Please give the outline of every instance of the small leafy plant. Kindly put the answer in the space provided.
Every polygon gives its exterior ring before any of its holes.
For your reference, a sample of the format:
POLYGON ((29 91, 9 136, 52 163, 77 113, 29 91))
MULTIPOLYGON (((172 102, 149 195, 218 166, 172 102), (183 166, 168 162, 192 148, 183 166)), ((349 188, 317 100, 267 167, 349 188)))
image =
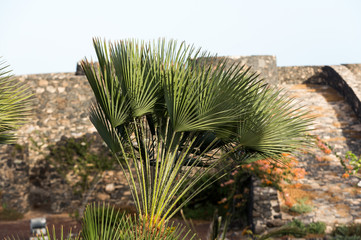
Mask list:
POLYGON ((308 224, 306 224, 301 221, 297 219, 292 220, 294 221, 289 222, 286 226, 291 227, 298 228, 301 233, 291 234, 296 237, 302 237, 308 234, 324 234, 326 229, 326 224, 323 222, 312 222, 308 224))
POLYGON ((349 225, 345 225, 337 226, 333 232, 332 235, 339 239, 344 239, 348 238, 361 239, 361 224, 353 224, 349 225), (343 237, 345 238, 342 238, 343 237))
POLYGON ((358 157, 353 153, 350 151, 348 151, 345 156, 345 157, 341 163, 343 165, 345 172, 343 175, 344 178, 348 178, 351 175, 356 177, 361 178, 361 177, 357 175, 361 167, 361 155, 358 157))
MULTIPOLYGON (((359 171, 361 167, 361 154, 359 157, 350 151, 346 152, 346 153, 345 157, 342 157, 337 154, 329 144, 324 141, 321 140, 319 136, 311 136, 315 138, 316 144, 325 154, 331 154, 331 153, 338 158, 340 162, 344 169, 344 172, 342 176, 344 178, 348 178, 351 176, 353 176, 361 179, 361 178, 358 174, 359 171)), ((318 156, 316 156, 317 159, 322 159, 318 156)))
POLYGON ((313 209, 314 208, 310 205, 306 204, 307 198, 301 198, 303 199, 299 199, 296 204, 289 208, 289 211, 294 213, 301 214, 308 213, 312 211, 313 209))
POLYGON ((334 237, 333 236, 332 240, 360 240, 361 238, 358 236, 342 236, 338 235, 334 237))
POLYGON ((307 225, 307 232, 311 234, 324 234, 326 230, 326 224, 323 222, 311 222, 311 223, 307 225))

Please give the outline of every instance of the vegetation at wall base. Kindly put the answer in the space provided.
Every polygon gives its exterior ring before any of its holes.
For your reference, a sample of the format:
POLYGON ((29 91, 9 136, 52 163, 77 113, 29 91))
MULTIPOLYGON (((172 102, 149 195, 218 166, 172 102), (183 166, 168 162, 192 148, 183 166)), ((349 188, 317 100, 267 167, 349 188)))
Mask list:
POLYGON ((358 239, 361 239, 361 224, 351 224, 349 225, 345 225, 337 226, 333 232, 332 235, 339 238, 342 237, 358 237, 358 239))
POLYGON ((333 240, 360 240, 361 238, 360 236, 336 236, 331 239, 333 240))
POLYGON ((5 204, 2 204, 2 207, 0 209, 0 221, 13 221, 21 219, 24 217, 23 214, 14 209, 9 207, 5 204))
POLYGON ((279 228, 274 229, 268 232, 261 235, 256 235, 251 232, 253 231, 246 230, 244 235, 248 235, 252 237, 252 239, 260 240, 264 240, 271 239, 275 237, 281 237, 292 236, 296 238, 304 238, 308 239, 309 236, 311 240, 315 237, 324 236, 326 228, 326 224, 322 222, 314 222, 307 224, 305 224, 299 220, 296 219, 279 228))
POLYGON ((306 224, 301 221, 297 219, 292 220, 294 221, 288 223, 286 226, 291 227, 297 228, 303 233, 299 235, 297 234, 291 234, 296 237, 301 237, 307 235, 314 235, 312 234, 320 235, 324 234, 326 229, 326 224, 323 222, 312 222, 308 224, 306 224))

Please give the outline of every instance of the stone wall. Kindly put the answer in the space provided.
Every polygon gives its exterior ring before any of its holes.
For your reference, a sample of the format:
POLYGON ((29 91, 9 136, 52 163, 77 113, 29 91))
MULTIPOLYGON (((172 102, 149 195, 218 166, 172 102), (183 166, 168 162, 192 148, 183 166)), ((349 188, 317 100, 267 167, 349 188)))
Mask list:
POLYGON ((354 74, 356 78, 360 80, 361 78, 361 64, 341 64, 346 67, 354 74))
POLYGON ((323 71, 322 66, 290 66, 288 67, 278 67, 278 83, 281 84, 285 83, 294 84, 299 84, 307 82, 308 83, 317 83, 321 84, 326 82, 327 77, 323 71))
POLYGON ((261 55, 257 56, 234 56, 228 57, 229 64, 237 63, 241 63, 241 64, 251 68, 251 71, 256 73, 260 75, 259 77, 269 83, 272 84, 276 85, 278 82, 276 57, 274 56, 261 55))
POLYGON ((1 203, 8 207, 17 209, 23 212, 28 210, 28 201, 30 185, 29 180, 29 169, 28 146, 15 145, 6 145, 0 146, 0 152, 2 153, 0 156, 0 193, 1 203))
POLYGON ((277 227, 281 226, 282 221, 281 220, 282 217, 279 200, 278 199, 278 194, 277 190, 271 187, 263 187, 260 180, 255 180, 253 190, 253 213, 252 215, 255 233, 261 233, 269 228, 277 227))

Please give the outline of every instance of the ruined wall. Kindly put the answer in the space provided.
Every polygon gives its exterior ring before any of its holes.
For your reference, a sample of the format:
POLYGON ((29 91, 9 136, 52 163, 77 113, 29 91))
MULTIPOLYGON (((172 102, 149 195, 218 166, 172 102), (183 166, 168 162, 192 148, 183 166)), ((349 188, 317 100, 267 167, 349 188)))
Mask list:
POLYGON ((276 84, 278 83, 277 72, 277 67, 276 56, 258 55, 256 56, 232 56, 228 57, 229 64, 236 63, 241 63, 241 64, 246 66, 247 67, 251 67, 251 71, 260 74, 260 78, 271 84, 276 84))
POLYGON ((327 77, 323 70, 322 69, 323 66, 290 66, 286 67, 278 67, 278 83, 281 84, 285 83, 292 84, 299 84, 307 82, 308 83, 318 83, 320 84, 325 83, 327 77))
MULTIPOLYGON (((238 56, 220 57, 217 58, 220 59, 227 58, 227 66, 229 67, 235 64, 240 64, 245 66, 245 70, 246 69, 251 66, 250 73, 254 73, 259 74, 259 78, 262 79, 268 83, 276 85, 278 83, 277 66, 276 57, 267 55, 259 55, 257 56, 238 56)), ((208 64, 207 58, 203 58, 196 61, 206 61, 208 64)), ((81 75, 81 70, 77 72, 81 75)), ((79 67, 76 68, 79 69, 79 67)))
POLYGON ((356 78, 360 80, 361 78, 361 64, 342 64, 342 66, 344 66, 348 68, 354 75, 356 78))

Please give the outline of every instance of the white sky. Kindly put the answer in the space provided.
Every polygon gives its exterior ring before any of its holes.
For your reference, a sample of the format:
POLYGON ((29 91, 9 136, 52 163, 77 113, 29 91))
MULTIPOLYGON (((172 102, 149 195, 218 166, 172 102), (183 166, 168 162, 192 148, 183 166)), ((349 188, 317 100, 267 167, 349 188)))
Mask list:
POLYGON ((187 42, 215 54, 222 55, 275 55, 279 65, 325 65, 347 63, 361 63, 361 0, 209 0, 158 0, 154 1, 148 0, 57 0, 0 0, 0 55, 10 65, 15 74, 62 72, 75 72, 76 62, 86 57, 95 57, 92 45, 92 37, 99 37, 111 40, 130 38, 149 40, 165 37, 187 42))

